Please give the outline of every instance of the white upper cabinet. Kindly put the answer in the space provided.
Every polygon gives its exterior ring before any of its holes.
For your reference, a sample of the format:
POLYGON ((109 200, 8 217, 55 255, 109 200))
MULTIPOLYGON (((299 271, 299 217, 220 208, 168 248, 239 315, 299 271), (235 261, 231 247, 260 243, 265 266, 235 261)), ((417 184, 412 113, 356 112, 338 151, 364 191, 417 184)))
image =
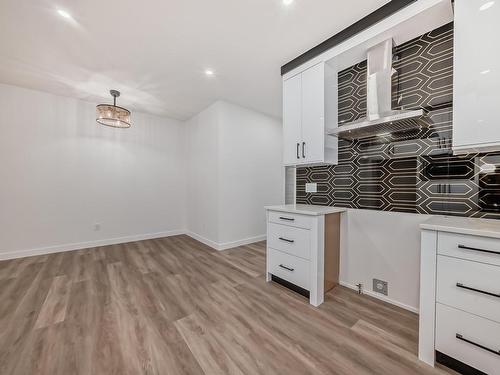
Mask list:
POLYGON ((325 63, 320 63, 288 79, 283 82, 283 110, 284 132, 284 165, 291 165, 337 164, 337 153, 331 152, 331 144, 329 150, 325 153, 325 63))
POLYGON ((454 99, 453 122, 453 149, 455 153, 482 152, 500 150, 500 118, 499 114, 500 102, 500 49, 497 44, 500 33, 500 2, 487 0, 455 0, 454 67, 454 99))
POLYGON ((318 64, 302 73, 302 144, 304 151, 303 156, 308 163, 319 162, 323 162, 324 156, 324 139, 325 135, 324 126, 324 64, 318 64))
POLYGON ((284 130, 283 134, 284 142, 284 163, 288 165, 293 164, 299 161, 301 156, 302 129, 301 110, 302 106, 301 87, 301 75, 299 74, 283 82, 283 114, 284 130))

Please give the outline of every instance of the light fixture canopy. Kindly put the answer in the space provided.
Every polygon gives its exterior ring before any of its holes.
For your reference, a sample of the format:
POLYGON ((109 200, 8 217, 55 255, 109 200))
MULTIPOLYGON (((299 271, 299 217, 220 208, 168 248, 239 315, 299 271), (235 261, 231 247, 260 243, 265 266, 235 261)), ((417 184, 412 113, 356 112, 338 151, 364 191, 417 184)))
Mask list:
POLYGON ((122 107, 116 106, 116 98, 120 96, 120 92, 116 90, 110 90, 110 93, 113 98, 113 105, 107 104, 101 104, 97 105, 96 110, 96 120, 99 124, 111 127, 120 128, 129 128, 131 125, 131 115, 130 111, 122 107))

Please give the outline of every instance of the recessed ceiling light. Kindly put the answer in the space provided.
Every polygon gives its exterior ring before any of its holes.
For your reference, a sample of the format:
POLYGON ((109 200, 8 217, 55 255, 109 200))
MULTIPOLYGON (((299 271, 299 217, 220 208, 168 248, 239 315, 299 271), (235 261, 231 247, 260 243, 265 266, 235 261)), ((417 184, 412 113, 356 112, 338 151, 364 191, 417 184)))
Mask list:
POLYGON ((208 76, 214 76, 215 74, 213 70, 208 69, 206 70, 205 71, 205 75, 208 76))
POLYGON ((293 3, 294 0, 283 0, 283 4, 287 6, 293 3))
POLYGON ((479 8, 480 11, 483 11, 490 8, 491 7, 495 4, 495 1, 488 1, 479 8))
POLYGON ((59 15, 63 17, 63 18, 70 19, 72 18, 70 14, 66 11, 61 9, 58 9, 57 12, 59 15))
POLYGON ((489 69, 487 69, 482 71, 479 73, 483 75, 490 73, 491 70, 489 69))

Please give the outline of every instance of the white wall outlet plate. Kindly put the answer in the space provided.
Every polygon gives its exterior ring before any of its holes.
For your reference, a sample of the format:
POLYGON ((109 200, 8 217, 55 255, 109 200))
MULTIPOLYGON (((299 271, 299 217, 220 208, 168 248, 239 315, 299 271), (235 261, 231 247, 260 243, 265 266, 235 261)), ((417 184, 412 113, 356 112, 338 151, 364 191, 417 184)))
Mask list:
POLYGON ((306 183, 305 188, 306 193, 316 193, 317 191, 317 183, 306 183))

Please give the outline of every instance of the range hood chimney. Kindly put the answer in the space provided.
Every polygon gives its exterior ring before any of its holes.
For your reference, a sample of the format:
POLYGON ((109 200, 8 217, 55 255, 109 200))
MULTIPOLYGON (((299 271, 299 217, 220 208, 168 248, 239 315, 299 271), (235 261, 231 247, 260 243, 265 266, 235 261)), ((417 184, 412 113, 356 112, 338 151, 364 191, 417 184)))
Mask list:
POLYGON ((409 110, 392 110, 392 75, 397 72, 392 67, 393 48, 394 44, 393 39, 388 39, 368 50, 367 59, 367 117, 347 124, 343 124, 337 128, 330 130, 328 134, 349 140, 360 139, 373 136, 382 135, 429 126, 428 120, 423 109, 409 110))

